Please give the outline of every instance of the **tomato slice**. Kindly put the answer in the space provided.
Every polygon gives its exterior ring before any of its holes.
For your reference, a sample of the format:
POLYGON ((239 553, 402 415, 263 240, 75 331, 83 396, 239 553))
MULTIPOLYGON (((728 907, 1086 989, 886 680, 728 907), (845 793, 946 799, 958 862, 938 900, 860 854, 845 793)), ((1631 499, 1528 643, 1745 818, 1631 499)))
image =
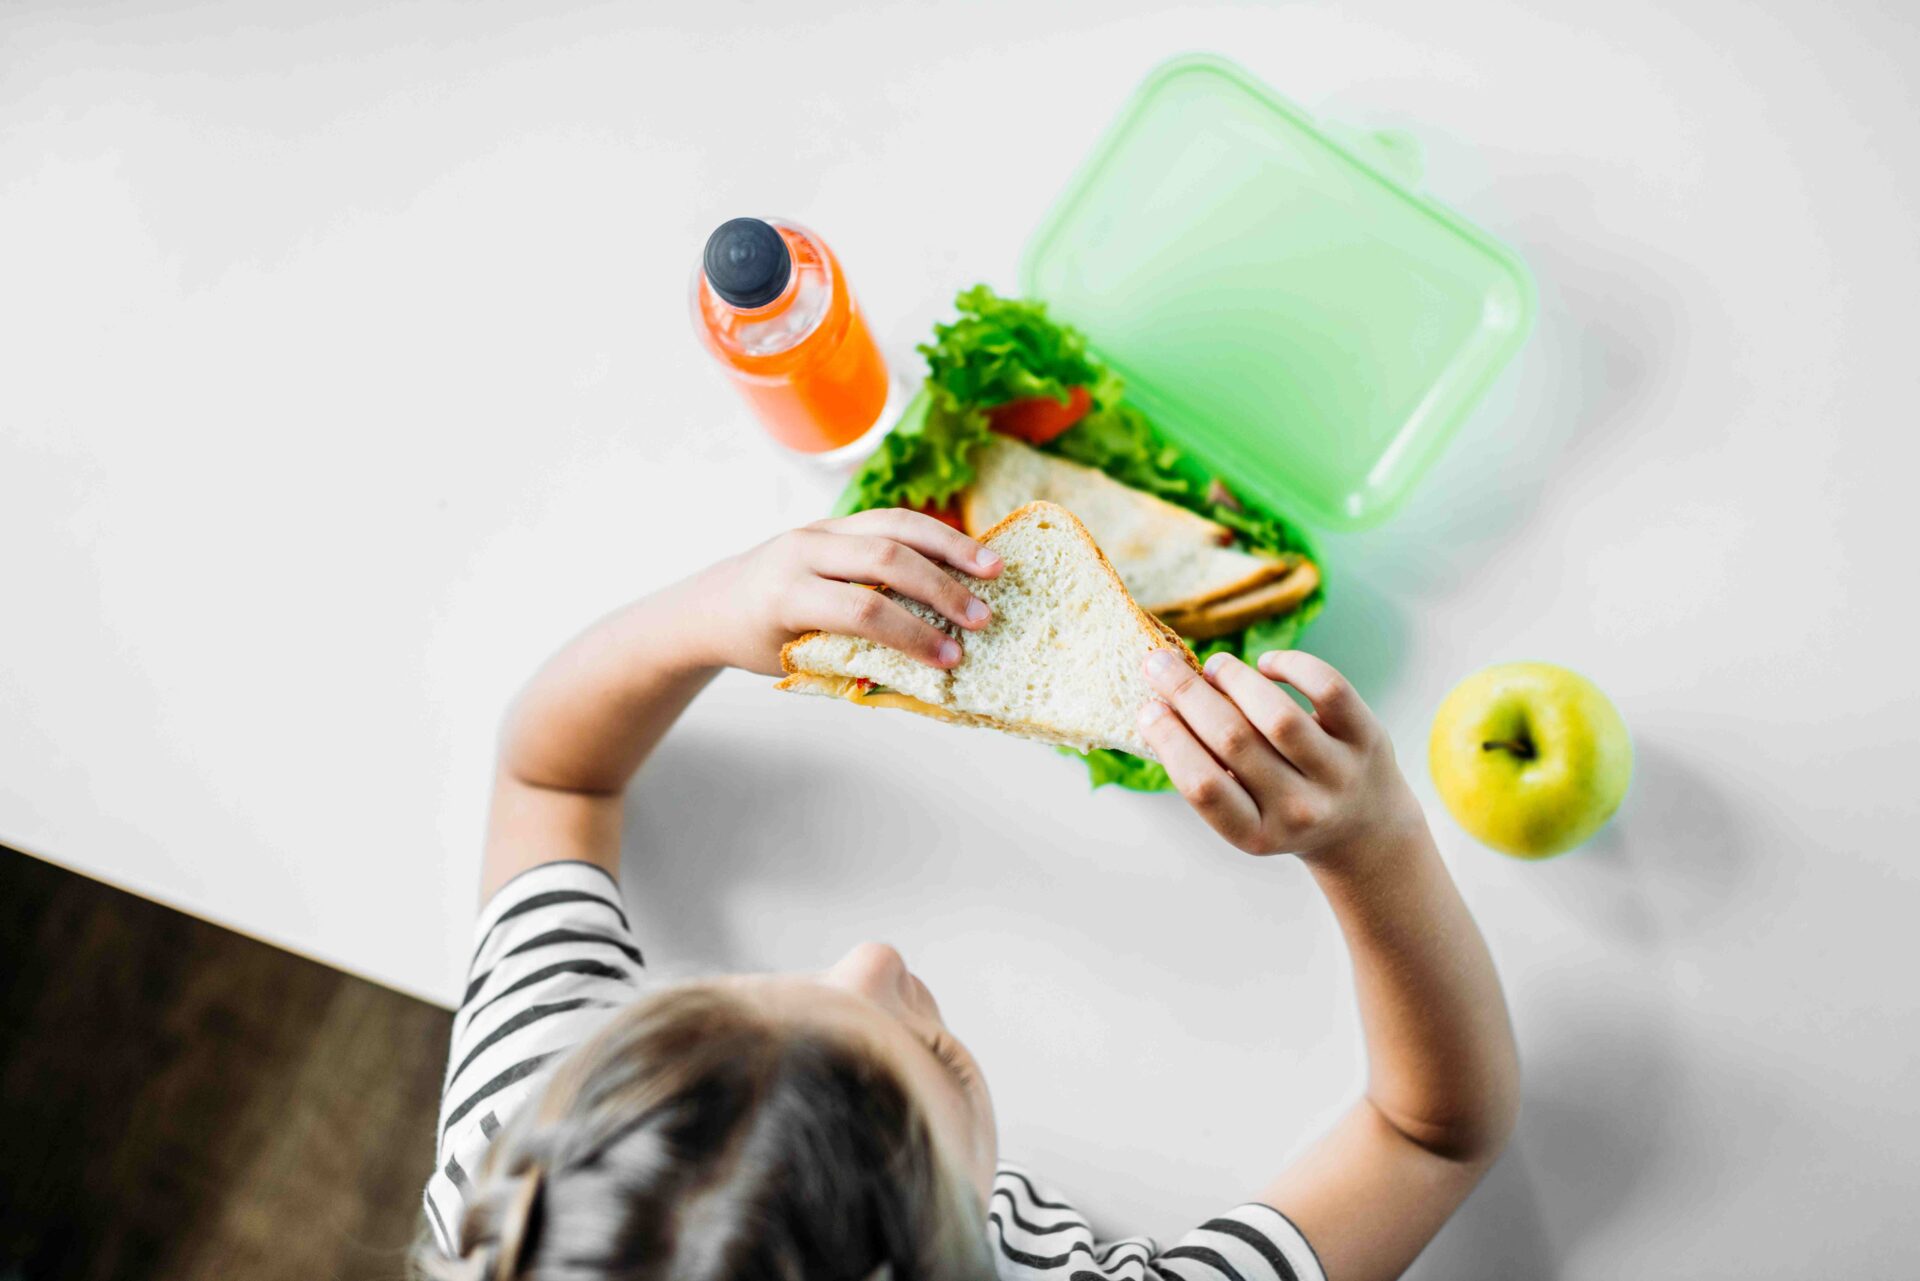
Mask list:
POLYGON ((962 533, 966 533, 959 509, 959 501, 956 497, 943 506, 936 506, 930 503, 924 504, 915 510, 932 517, 962 533))
POLYGON ((1038 446, 1054 439, 1084 418, 1090 411, 1092 404, 1090 392, 1084 385, 1070 389, 1068 401, 1064 404, 1048 396, 1034 397, 1013 401, 986 410, 992 429, 1038 446))

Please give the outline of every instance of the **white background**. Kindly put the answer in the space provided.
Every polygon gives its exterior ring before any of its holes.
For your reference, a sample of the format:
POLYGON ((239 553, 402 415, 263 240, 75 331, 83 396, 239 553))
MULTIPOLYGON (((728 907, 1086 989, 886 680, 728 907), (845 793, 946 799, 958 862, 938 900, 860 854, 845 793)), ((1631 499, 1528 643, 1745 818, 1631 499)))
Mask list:
MULTIPOLYGON (((1518 248, 1540 280, 1541 321, 1524 353, 1390 528, 1327 541, 1333 599, 1309 646, 1346 668, 1390 725, 1506 976, 1527 1066, 1526 1113, 1513 1150, 1416 1270, 1421 1277, 1912 1275, 1916 1266, 1916 910, 1920 905, 1914 630, 1920 39, 1899 5, 1582 5, 1556 21, 1523 4, 1174 8, 1126 4, 613 6, 11 4, 0 20, 0 840, 414 992, 449 998, 463 963, 494 726, 506 695, 553 645, 601 611, 823 507, 833 484, 773 454, 689 337, 684 291, 705 231, 738 212, 786 213, 827 234, 891 351, 904 352, 976 277, 1010 288, 1021 242, 1133 84, 1167 54, 1224 51, 1330 122, 1410 129, 1427 147, 1427 188, 1518 248), (1431 801, 1423 734, 1440 695, 1474 667, 1509 657, 1546 657, 1591 674, 1635 728, 1640 768, 1624 814, 1590 849, 1538 866, 1478 849, 1431 801)), ((1338 936, 1300 867, 1232 854, 1170 799, 1087 793, 1073 766, 1026 744, 770 694, 760 679, 732 678, 699 702, 634 789, 627 880, 650 957, 670 968, 816 966, 872 935, 898 942, 984 1060, 1003 1114, 1004 1143, 1115 1224, 1164 1232, 1254 1190, 1356 1088, 1359 1042, 1338 936)))

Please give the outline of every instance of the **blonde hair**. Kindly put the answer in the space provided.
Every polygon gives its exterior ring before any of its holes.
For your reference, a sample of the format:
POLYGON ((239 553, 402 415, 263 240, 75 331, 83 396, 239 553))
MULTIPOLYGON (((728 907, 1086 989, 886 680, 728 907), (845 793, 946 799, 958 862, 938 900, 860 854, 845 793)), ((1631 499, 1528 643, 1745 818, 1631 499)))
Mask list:
POLYGON ((892 1068, 866 1047, 814 1029, 785 1025, 719 985, 703 983, 665 989, 636 1004, 560 1064, 542 1093, 499 1135, 477 1179, 460 1232, 467 1254, 450 1261, 428 1242, 414 1252, 417 1274, 437 1281, 868 1281, 986 1281, 994 1275, 981 1203, 970 1183, 942 1159, 916 1100, 892 1068))

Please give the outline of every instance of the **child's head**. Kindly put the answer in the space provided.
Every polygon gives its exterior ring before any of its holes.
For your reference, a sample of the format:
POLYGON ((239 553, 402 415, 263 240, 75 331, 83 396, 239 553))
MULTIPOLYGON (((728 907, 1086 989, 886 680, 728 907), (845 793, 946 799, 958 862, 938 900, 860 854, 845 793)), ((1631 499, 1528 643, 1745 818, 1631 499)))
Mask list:
MULTIPOLYGON (((732 977, 665 989, 636 1004, 561 1063, 545 1090, 500 1135, 474 1190, 463 1233, 469 1256, 455 1275, 492 1277, 712 1281, 757 1277, 812 1281, 862 1281, 886 1267, 893 1281, 981 1281, 994 1275, 983 1223, 996 1155, 992 1107, 972 1056, 945 1029, 932 996, 891 948, 868 943, 821 975, 732 977)), ((448 1267, 427 1258, 429 1275, 449 1275, 448 1267)))

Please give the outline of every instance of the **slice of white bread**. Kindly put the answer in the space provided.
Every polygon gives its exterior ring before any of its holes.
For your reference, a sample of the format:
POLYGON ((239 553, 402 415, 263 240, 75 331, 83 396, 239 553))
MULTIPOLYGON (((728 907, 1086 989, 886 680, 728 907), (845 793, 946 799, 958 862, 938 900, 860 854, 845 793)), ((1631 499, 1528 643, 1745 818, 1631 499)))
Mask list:
MULTIPOLYGON (((949 672, 928 666, 897 651, 857 637, 814 630, 783 646, 781 661, 785 671, 828 674, 844 678, 863 679, 936 706, 948 704, 949 672)), ((922 603, 887 590, 884 594, 904 606, 912 614, 950 636, 961 637, 961 629, 922 603)), ((799 688, 783 680, 776 688, 799 688)))
POLYGON ((1100 471, 1047 454, 1009 437, 996 435, 972 455, 977 477, 962 497, 962 518, 968 532, 977 536, 1020 505, 1040 499, 1065 506, 1084 522, 1136 601, 1157 615, 1195 610, 1208 602, 1241 594, 1288 575, 1292 563, 1234 548, 1232 531, 1212 520, 1113 479, 1100 471))
MULTIPOLYGON (((1142 673, 1142 662, 1154 648, 1172 648, 1197 670, 1198 662, 1179 637, 1136 604, 1082 522, 1061 506, 1036 501, 1010 514, 981 538, 1003 558, 1003 573, 991 580, 976 580, 949 569, 994 610, 987 627, 965 634, 942 622, 942 629, 960 636, 964 657, 949 671, 933 669, 867 640, 819 632, 801 636, 782 649, 782 665, 790 674, 775 686, 782 690, 839 697, 865 705, 889 706, 957 723, 981 726, 1046 742, 1083 748, 1104 747, 1153 756, 1136 729, 1138 710, 1153 694, 1142 673)), ((905 602, 924 618, 926 607, 905 602)))

